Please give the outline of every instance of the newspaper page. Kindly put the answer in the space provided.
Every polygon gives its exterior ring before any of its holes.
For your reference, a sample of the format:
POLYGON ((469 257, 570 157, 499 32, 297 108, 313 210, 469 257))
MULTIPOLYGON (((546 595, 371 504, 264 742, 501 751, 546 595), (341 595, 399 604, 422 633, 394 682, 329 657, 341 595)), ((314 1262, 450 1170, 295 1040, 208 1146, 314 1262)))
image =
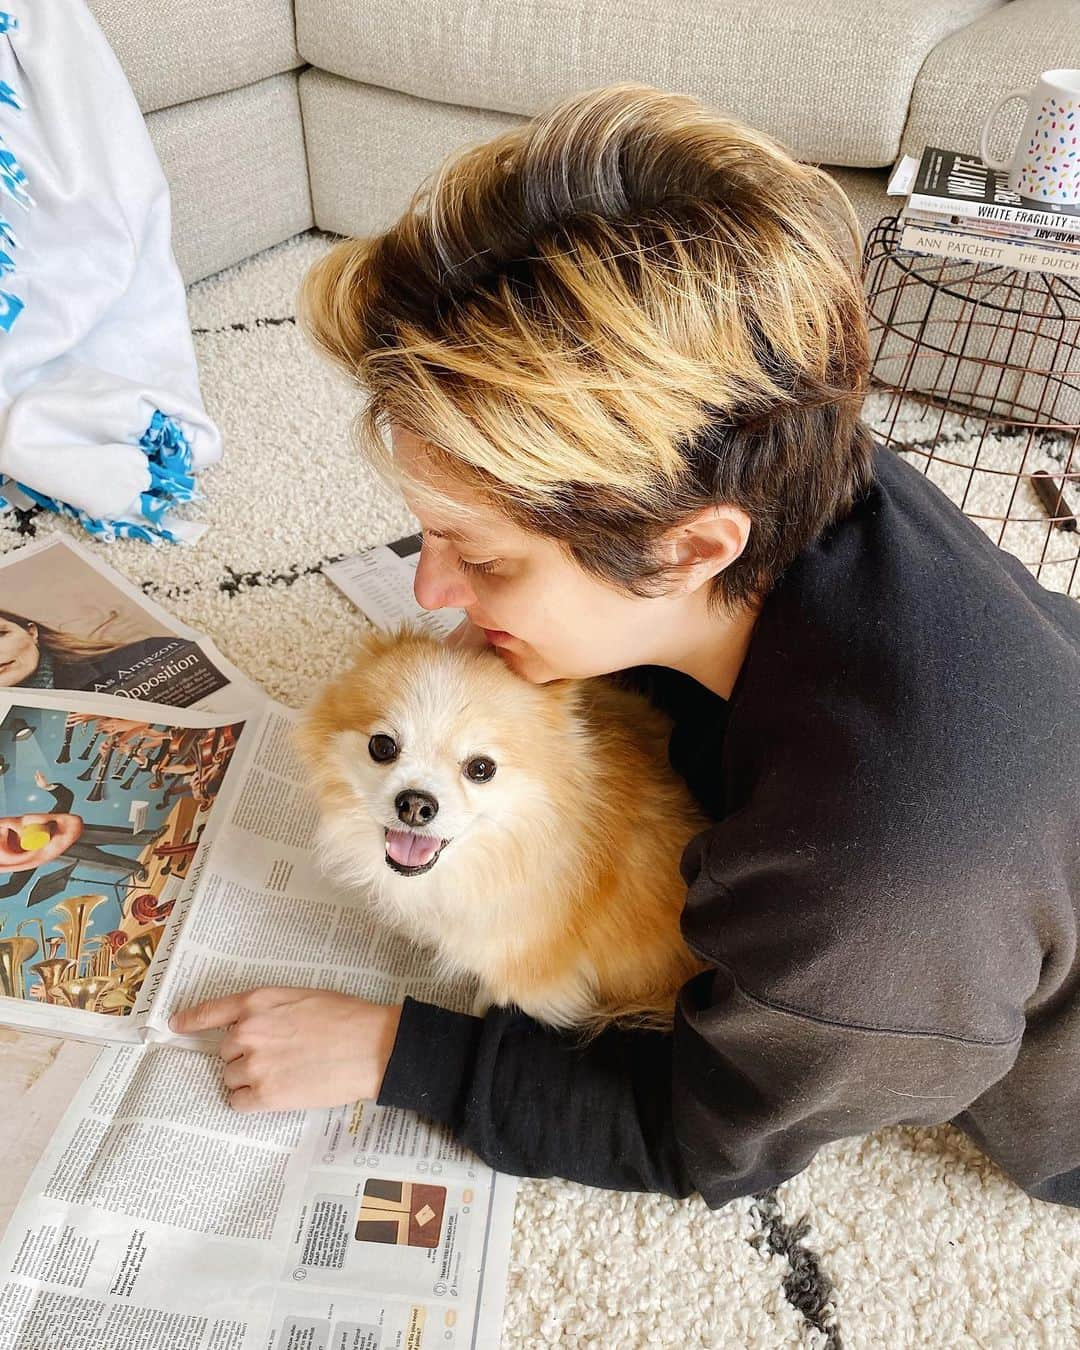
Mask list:
MULTIPOLYGON (((0 1019, 30 1026, 82 1018, 84 1036, 132 1041, 104 1049, 38 1163, 0 1247, 0 1350, 161 1348, 293 1350, 499 1345, 516 1179, 491 1171, 440 1127, 414 1114, 364 1101, 326 1111, 235 1113, 229 1108, 214 1047, 222 1032, 179 1038, 166 1025, 172 1010, 198 1000, 269 983, 330 988, 380 1001, 398 1001, 406 994, 467 1010, 473 990, 434 977, 427 952, 375 925, 361 897, 338 892, 319 872, 312 847, 315 811, 289 737, 294 714, 268 701, 248 720, 146 704, 146 723, 104 722, 120 699, 10 690, 0 726, 0 743, 13 757, 13 793, 33 785, 53 798, 62 784, 73 797, 43 804, 87 812, 85 829, 97 825, 86 780, 57 767, 71 718, 92 710, 95 721, 73 721, 69 757, 79 735, 127 736, 179 729, 202 736, 201 763, 218 763, 210 784, 189 782, 170 796, 149 786, 154 746, 140 753, 132 789, 114 788, 124 839, 105 835, 92 847, 126 854, 125 868, 149 848, 194 845, 182 867, 175 853, 163 888, 142 877, 147 912, 171 906, 129 1007, 121 1006, 126 966, 111 992, 80 968, 92 935, 98 952, 125 952, 124 875, 113 899, 90 891, 80 872, 102 858, 75 860, 75 894, 55 889, 47 897, 61 907, 57 960, 80 953, 57 986, 82 1006, 53 1007, 26 990, 46 983, 38 946, 53 939, 11 914, 10 932, 36 948, 19 965, 23 997, 0 998, 0 1019), (182 799, 197 807, 180 836, 162 829, 182 799)), ((12 811, 22 848, 39 842, 20 812, 12 811)), ((37 871, 11 900, 29 909, 37 871)), ((54 877, 63 852, 40 866, 54 877)))
POLYGON ((187 707, 246 711, 266 698, 262 690, 233 665, 207 639, 180 623, 81 545, 61 534, 0 556, 0 688, 68 689, 187 707))
POLYGON ((222 817, 214 803, 234 772, 234 760, 250 719, 133 700, 120 696, 5 688, 0 697, 0 1023, 82 1039, 141 1041, 153 994, 177 937, 202 864, 222 817))
POLYGON ((329 1110, 238 1113, 228 1107, 217 1055, 164 1043, 105 1047, 44 1152, 0 1245, 0 1350, 334 1350, 466 1350, 492 1350, 499 1345, 515 1179, 493 1172, 456 1143, 443 1128, 410 1113, 364 1101, 329 1110))
POLYGON ((421 630, 438 637, 444 636, 458 626, 466 616, 464 610, 449 607, 427 612, 416 601, 412 590, 421 549, 421 534, 411 534, 386 545, 374 546, 324 567, 324 573, 371 622, 376 628, 387 630, 406 619, 421 630))
POLYGON ((473 991, 434 978, 425 951, 375 926, 361 898, 340 893, 320 875, 311 846, 315 811, 289 740, 293 714, 272 706, 240 729, 232 763, 214 802, 212 842, 192 863, 180 925, 141 1022, 148 1044, 110 1045, 102 1053, 37 1166, 0 1248, 0 1350, 191 1346, 195 1350, 427 1347, 495 1347, 499 1342, 516 1179, 494 1173, 438 1126, 414 1114, 364 1101, 325 1111, 237 1113, 230 1110, 214 1045, 222 1033, 178 1038, 166 1026, 174 1007, 267 983, 328 987, 387 1002, 413 995, 466 1009, 473 991))

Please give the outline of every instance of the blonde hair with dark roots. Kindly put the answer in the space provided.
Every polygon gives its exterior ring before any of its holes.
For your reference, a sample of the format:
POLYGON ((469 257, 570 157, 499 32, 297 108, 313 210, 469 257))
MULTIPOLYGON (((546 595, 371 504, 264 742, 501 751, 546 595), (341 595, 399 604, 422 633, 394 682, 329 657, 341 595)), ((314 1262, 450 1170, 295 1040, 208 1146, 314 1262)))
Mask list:
MULTIPOLYGON (((384 233, 340 241, 309 269, 300 286, 300 323, 310 339, 370 395, 353 428, 359 447, 386 482, 404 483, 386 434, 393 422, 423 440, 429 463, 526 531, 554 538, 588 572, 635 595, 656 594, 669 570, 652 553, 655 540, 694 511, 720 502, 745 509, 752 523, 745 549, 710 585, 709 607, 735 609, 767 592, 791 559, 850 509, 872 478, 873 435, 860 418, 870 368, 858 218, 840 186, 820 168, 799 162, 769 136, 684 95, 622 82, 564 99, 530 121, 453 155, 417 189, 403 215, 384 233)), ((448 503, 410 480, 416 499, 448 503)))

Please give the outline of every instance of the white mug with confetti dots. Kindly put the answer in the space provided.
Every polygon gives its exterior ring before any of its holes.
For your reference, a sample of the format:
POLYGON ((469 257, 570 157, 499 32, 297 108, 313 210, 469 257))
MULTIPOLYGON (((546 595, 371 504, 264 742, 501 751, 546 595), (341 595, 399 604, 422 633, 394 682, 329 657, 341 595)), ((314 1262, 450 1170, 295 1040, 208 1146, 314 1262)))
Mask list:
POLYGON ((1032 87, 1010 91, 997 101, 983 124, 980 142, 981 157, 986 165, 995 170, 1008 170, 1007 179, 1010 188, 1021 196, 1037 202, 1066 205, 1080 204, 1080 69, 1051 69, 1043 72, 1032 87), (998 162, 988 154, 988 136, 995 117, 1004 104, 1014 98, 1026 99, 1029 108, 1022 132, 1011 157, 998 162))

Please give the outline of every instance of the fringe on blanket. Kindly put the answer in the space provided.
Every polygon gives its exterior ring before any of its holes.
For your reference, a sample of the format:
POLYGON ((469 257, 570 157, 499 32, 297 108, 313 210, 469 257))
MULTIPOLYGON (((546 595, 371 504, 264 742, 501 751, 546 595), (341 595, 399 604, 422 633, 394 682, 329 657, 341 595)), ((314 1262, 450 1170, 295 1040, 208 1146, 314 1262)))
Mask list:
MULTIPOLYGON (((18 483, 13 485, 29 502, 77 520, 90 534, 107 541, 125 537, 136 538, 152 544, 163 541, 183 542, 185 535, 160 523, 162 519, 177 503, 202 499, 195 487, 191 449, 181 427, 175 420, 156 410, 138 445, 146 452, 151 478, 151 488, 140 496, 141 507, 148 524, 140 524, 134 521, 96 518, 63 502, 18 483)), ((14 482, 0 477, 0 510, 19 508, 23 503, 4 496, 5 482, 14 482)))
MULTIPOLYGON (((27 189, 27 177, 14 154, 9 148, 0 133, 0 186, 5 194, 26 210, 34 203, 27 189)), ((15 263, 8 250, 18 249, 18 241, 8 220, 0 215, 0 277, 15 271, 15 263)), ((16 295, 0 289, 0 332, 9 332, 23 308, 23 301, 16 295)), ((0 103, 21 112, 23 105, 7 81, 0 80, 0 103)), ((0 10, 0 35, 18 28, 18 20, 11 14, 0 10)))

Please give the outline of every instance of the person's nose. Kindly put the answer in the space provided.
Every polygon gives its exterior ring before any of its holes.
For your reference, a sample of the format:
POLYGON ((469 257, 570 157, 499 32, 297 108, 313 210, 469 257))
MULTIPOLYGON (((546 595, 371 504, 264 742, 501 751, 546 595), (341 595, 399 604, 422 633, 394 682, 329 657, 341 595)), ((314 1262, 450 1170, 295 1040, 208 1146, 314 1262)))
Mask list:
POLYGON ((466 609, 474 603, 475 596, 467 577, 449 561, 441 550, 433 549, 424 541, 414 577, 414 596, 418 604, 427 611, 453 607, 466 609))

